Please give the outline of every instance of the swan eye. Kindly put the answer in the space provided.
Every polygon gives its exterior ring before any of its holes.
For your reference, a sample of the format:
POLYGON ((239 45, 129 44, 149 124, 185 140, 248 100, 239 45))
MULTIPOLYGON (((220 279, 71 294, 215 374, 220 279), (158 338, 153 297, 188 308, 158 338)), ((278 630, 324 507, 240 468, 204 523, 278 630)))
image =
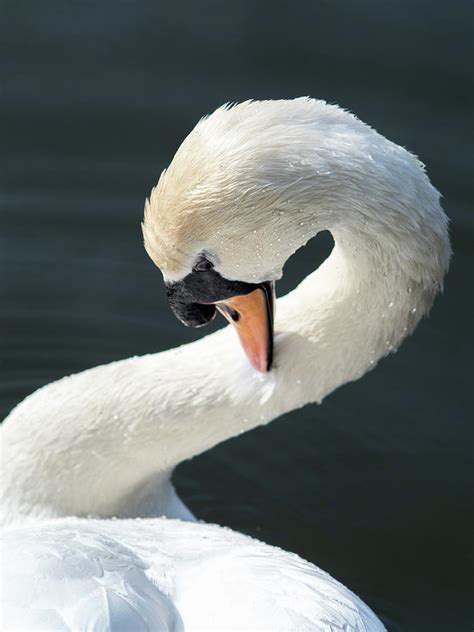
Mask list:
POLYGON ((198 259, 193 267, 193 271, 206 271, 210 270, 214 267, 212 263, 207 259, 205 255, 200 255, 199 259, 198 259))

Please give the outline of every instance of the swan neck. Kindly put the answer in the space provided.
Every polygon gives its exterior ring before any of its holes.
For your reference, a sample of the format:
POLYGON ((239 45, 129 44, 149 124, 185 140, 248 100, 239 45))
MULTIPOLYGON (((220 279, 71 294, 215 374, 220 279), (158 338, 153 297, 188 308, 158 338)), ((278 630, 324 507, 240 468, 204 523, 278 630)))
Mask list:
MULTIPOLYGON (((39 518, 73 515, 133 517, 159 515, 183 518, 192 517, 176 496, 169 477, 176 465, 224 441, 311 402, 318 402, 340 385, 360 377, 383 357, 396 349, 430 307, 441 286, 450 252, 445 219, 433 188, 430 203, 409 209, 407 204, 368 209, 346 206, 324 224, 316 225, 316 218, 324 215, 317 208, 308 220, 316 231, 329 227, 336 243, 328 259, 291 292, 277 301, 276 309, 274 367, 269 373, 259 374, 249 364, 239 346, 234 330, 228 327, 188 345, 154 355, 130 359, 95 368, 48 385, 22 402, 5 422, 1 433, 10 457, 2 469, 6 515, 39 518)), ((301 246, 308 237, 299 232, 300 220, 294 230, 301 246)))

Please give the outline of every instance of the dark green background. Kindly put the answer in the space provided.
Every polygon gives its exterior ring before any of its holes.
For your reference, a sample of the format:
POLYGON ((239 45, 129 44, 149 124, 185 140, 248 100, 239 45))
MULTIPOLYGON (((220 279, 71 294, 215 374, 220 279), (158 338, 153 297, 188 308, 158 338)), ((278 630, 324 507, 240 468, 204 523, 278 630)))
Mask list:
MULTIPOLYGON (((6 413, 28 393, 55 378, 105 362, 190 341, 207 332, 183 329, 167 309, 160 275, 144 254, 139 226, 144 199, 183 138, 200 117, 225 101, 312 95, 347 107, 382 133, 421 156, 449 214, 455 254, 443 296, 438 299, 430 317, 400 350, 359 382, 341 388, 320 406, 306 407, 249 434, 230 441, 180 467, 175 478, 181 494, 200 518, 229 526, 298 553, 330 572, 366 600, 392 630, 447 632, 470 629, 468 543, 471 474, 466 393, 472 388, 469 340, 473 224, 470 192, 472 24, 471 3, 417 0, 396 2, 321 0, 303 2, 217 1, 184 2, 132 1, 3 0, 2 31, 5 90, 1 106, 4 201, 1 226, 2 412, 6 413)), ((305 276, 329 251, 328 239, 315 239, 289 262, 277 291, 281 295, 305 276)))

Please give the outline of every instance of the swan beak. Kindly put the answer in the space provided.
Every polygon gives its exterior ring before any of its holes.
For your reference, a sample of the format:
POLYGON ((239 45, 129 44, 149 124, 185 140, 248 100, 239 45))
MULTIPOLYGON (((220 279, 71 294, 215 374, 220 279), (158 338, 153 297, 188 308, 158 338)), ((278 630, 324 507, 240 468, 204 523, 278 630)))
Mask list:
POLYGON ((273 358, 273 323, 274 301, 274 283, 266 282, 248 294, 235 296, 223 301, 216 302, 216 307, 235 328, 244 351, 252 366, 257 370, 264 373, 270 370, 273 358))

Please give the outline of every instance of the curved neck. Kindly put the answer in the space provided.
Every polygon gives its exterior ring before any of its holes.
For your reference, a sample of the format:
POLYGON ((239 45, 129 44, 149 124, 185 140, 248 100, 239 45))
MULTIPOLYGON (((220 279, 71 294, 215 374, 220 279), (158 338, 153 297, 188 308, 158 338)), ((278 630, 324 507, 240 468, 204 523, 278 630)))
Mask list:
POLYGON ((388 231, 359 222, 356 214, 331 227, 336 244, 329 258, 293 291, 277 301, 274 368, 268 374, 257 374, 249 365, 238 344, 234 331, 228 327, 191 344, 157 354, 116 362, 66 378, 37 391, 18 406, 3 425, 2 439, 10 451, 2 469, 4 480, 4 509, 9 520, 14 516, 44 518, 63 515, 136 516, 167 515, 171 517, 191 518, 170 485, 170 474, 177 464, 210 448, 220 442, 273 419, 308 402, 318 402, 343 383, 357 379, 397 346, 414 328, 439 290, 450 254, 442 210, 438 208, 438 223, 426 219, 413 230, 400 216, 397 230, 388 231), (400 233, 405 237, 401 246, 400 233))

